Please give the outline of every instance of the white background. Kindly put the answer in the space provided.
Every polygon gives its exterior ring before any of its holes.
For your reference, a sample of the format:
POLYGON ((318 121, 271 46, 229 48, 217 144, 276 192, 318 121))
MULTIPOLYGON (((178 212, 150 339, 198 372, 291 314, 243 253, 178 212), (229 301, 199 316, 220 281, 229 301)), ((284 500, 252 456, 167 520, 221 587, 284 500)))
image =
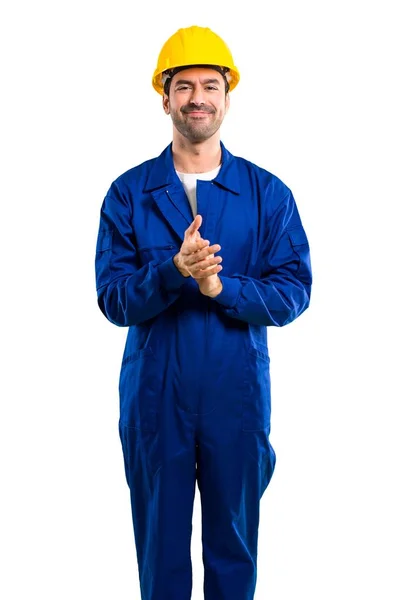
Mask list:
MULTIPOLYGON (((101 201, 113 179, 129 168, 160 153, 171 139, 171 123, 161 110, 161 99, 150 86, 161 44, 177 29, 195 24, 210 27, 227 41, 241 74, 241 82, 231 96, 231 109, 221 129, 222 139, 231 152, 249 159, 279 176, 293 190, 312 249, 314 284, 311 308, 286 328, 269 330, 273 397, 271 441, 277 453, 276 472, 262 500, 256 600, 399 600, 399 565, 399 349, 399 228, 396 216, 399 202, 399 34, 392 1, 246 1, 233 8, 233 2, 165 3, 91 0, 41 1, 4 4, 0 15, 1 83, 1 277, 2 355, 0 435, 1 485, 1 561, 0 596, 6 600, 122 599, 140 598, 130 507, 117 428, 119 368, 127 330, 111 325, 96 306, 94 255, 101 201)), ((193 600, 202 600, 201 515, 197 490, 193 524, 193 600)))

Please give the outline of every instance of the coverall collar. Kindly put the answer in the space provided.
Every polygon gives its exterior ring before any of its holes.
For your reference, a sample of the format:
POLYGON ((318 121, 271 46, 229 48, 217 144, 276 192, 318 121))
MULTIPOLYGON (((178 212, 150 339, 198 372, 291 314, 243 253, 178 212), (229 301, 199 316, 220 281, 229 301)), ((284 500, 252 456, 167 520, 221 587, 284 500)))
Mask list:
MULTIPOLYGON (((179 182, 173 162, 172 147, 172 141, 156 159, 150 173, 144 188, 144 192, 150 192, 162 187, 179 182)), ((239 176, 235 157, 226 149, 221 141, 222 162, 220 171, 214 181, 214 183, 236 194, 240 194, 240 187, 239 176)))

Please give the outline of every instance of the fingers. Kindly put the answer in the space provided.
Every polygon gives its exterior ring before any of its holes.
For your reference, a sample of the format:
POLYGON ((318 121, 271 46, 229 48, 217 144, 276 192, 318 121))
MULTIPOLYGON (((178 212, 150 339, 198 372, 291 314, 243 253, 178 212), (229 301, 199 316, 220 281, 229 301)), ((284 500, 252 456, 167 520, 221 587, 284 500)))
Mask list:
POLYGON ((197 279, 205 278, 215 274, 221 271, 223 267, 218 263, 222 263, 222 257, 214 255, 222 249, 218 243, 211 246, 209 240, 203 240, 198 230, 202 222, 202 215, 197 215, 189 227, 185 232, 184 240, 180 252, 182 259, 183 267, 189 272, 191 276, 197 279))
POLYGON ((181 249, 182 254, 187 255, 189 255, 203 249, 208 246, 209 246, 209 240, 204 240, 201 238, 197 239, 199 240, 188 242, 184 242, 181 249))
POLYGON ((196 274, 191 276, 197 279, 204 279, 218 273, 223 269, 222 265, 217 264, 213 267, 206 270, 207 271, 201 270, 195 273, 196 274))
POLYGON ((210 276, 222 270, 222 265, 219 264, 222 262, 222 256, 216 256, 212 255, 204 260, 197 261, 191 264, 187 264, 187 269, 191 276, 197 279, 210 276))
POLYGON ((198 271, 205 270, 215 265, 219 265, 222 261, 223 260, 221 256, 217 256, 217 257, 214 256, 195 263, 191 265, 189 265, 190 270, 193 271, 198 271))
MULTIPOLYGON (((215 254, 221 250, 221 246, 219 244, 215 244, 212 246, 208 246, 193 253, 188 257, 187 262, 188 265, 193 265, 197 263, 200 263, 205 260, 214 258, 214 254, 215 254)), ((217 257, 220 258, 222 257, 217 257)))

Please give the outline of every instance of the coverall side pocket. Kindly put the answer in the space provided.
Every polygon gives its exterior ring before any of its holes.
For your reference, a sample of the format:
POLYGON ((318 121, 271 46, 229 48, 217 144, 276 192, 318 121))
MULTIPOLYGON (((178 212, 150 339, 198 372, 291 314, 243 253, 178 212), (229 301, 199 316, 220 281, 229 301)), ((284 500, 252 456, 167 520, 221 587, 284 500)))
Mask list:
POLYGON ((122 363, 119 383, 120 405, 120 422, 125 426, 139 430, 155 432, 158 427, 158 411, 159 395, 157 392, 157 381, 158 381, 156 361, 152 350, 149 346, 135 352, 125 357, 122 363))
POLYGON ((119 421, 119 434, 122 448, 124 463, 125 474, 128 486, 129 486, 129 470, 130 466, 129 451, 129 447, 127 437, 127 428, 119 421))
POLYGON ((135 462, 137 458, 139 439, 138 432, 131 428, 129 428, 119 421, 119 434, 122 448, 126 480, 129 487, 131 487, 132 474, 134 471, 135 462))
POLYGON ((270 482, 275 469, 276 463, 276 454, 274 449, 268 440, 267 450, 263 456, 262 463, 262 480, 261 497, 268 486, 270 482))
POLYGON ((270 361, 267 351, 258 344, 252 342, 249 348, 248 355, 247 381, 242 403, 242 431, 252 431, 269 430, 270 426, 271 402, 271 393, 269 365, 270 361))
POLYGON ((97 289, 109 283, 111 275, 110 265, 112 249, 112 237, 113 233, 112 229, 108 229, 100 228, 98 235, 96 247, 96 255, 95 259, 96 269, 96 285, 97 289))

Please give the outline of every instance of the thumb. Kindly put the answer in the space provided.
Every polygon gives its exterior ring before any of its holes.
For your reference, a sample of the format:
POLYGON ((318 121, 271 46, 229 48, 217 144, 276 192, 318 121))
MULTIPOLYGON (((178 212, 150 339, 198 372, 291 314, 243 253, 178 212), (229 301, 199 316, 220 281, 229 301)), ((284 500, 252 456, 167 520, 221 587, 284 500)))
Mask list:
POLYGON ((191 224, 188 229, 188 233, 189 235, 193 235, 200 227, 202 223, 202 216, 198 214, 195 218, 191 224))
POLYGON ((202 223, 202 216, 198 214, 197 214, 193 222, 194 230, 195 231, 199 229, 202 223))

